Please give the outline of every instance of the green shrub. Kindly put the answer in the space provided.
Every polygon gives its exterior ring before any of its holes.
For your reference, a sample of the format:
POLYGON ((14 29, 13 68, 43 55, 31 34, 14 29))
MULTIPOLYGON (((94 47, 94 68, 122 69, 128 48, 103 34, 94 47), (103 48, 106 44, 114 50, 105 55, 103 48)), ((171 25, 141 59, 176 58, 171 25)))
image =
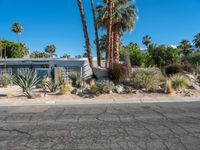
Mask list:
POLYGON ((33 87, 37 85, 38 84, 40 80, 37 76, 35 72, 31 70, 26 70, 28 71, 23 71, 18 73, 18 75, 14 76, 13 81, 14 83, 22 88, 23 92, 28 98, 32 98, 32 94, 31 94, 33 87))
POLYGON ((97 85, 99 88, 102 94, 108 94, 112 92, 115 88, 115 86, 113 82, 107 81, 101 81, 103 82, 97 83, 97 85))
POLYGON ((3 87, 7 87, 11 82, 11 76, 8 74, 4 74, 0 76, 0 83, 3 87))
POLYGON ((169 80, 170 80, 172 88, 177 91, 178 90, 183 90, 187 88, 191 85, 191 83, 188 78, 182 75, 177 74, 172 76, 171 76, 169 80))
POLYGON ((99 96, 101 91, 97 85, 95 84, 96 85, 92 85, 90 89, 91 94, 98 96, 99 96))
POLYGON ((111 69, 109 71, 109 75, 110 79, 114 81, 116 84, 123 83, 129 76, 129 69, 125 66, 121 64, 113 64, 111 69))
POLYGON ((194 64, 200 63, 200 50, 199 50, 197 51, 196 51, 187 56, 185 59, 186 60, 191 63, 194 64))
POLYGON ((91 86, 90 91, 92 94, 97 95, 104 94, 108 94, 112 92, 115 88, 115 87, 114 83, 106 80, 106 81, 99 82, 91 86))
POLYGON ((71 72, 69 75, 69 79, 70 78, 72 82, 72 86, 79 87, 81 86, 81 77, 80 73, 75 72, 71 72))
POLYGON ((154 90, 159 87, 162 77, 162 74, 160 73, 158 73, 152 70, 145 69, 141 69, 134 73, 133 78, 133 83, 135 87, 140 88, 144 88, 148 90, 154 90))

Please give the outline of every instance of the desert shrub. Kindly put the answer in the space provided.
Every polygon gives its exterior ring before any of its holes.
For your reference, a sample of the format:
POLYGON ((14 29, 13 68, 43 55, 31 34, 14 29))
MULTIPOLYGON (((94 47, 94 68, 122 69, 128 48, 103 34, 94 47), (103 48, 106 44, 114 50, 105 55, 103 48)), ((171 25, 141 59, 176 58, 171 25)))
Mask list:
POLYGON ((119 64, 113 64, 111 69, 109 71, 109 76, 111 80, 118 84, 124 82, 129 76, 129 70, 125 65, 119 64))
POLYGON ((59 87, 60 86, 53 81, 55 80, 51 80, 53 79, 46 77, 48 78, 44 78, 42 82, 42 84, 44 88, 45 92, 47 89, 51 92, 57 92, 59 87))
POLYGON ((141 69, 139 70, 133 74, 133 83, 135 87, 140 88, 144 88, 148 90, 155 90, 160 84, 162 78, 162 74, 160 73, 158 73, 154 71, 146 69, 141 69))
POLYGON ((23 92, 28 98, 32 98, 32 93, 31 93, 34 86, 38 84, 40 81, 40 80, 37 76, 35 72, 31 70, 25 70, 27 71, 22 71, 17 74, 19 75, 14 76, 13 80, 14 84, 15 84, 22 88, 23 92))
POLYGON ((108 94, 112 92, 115 88, 115 86, 113 82, 109 81, 105 80, 107 81, 104 81, 97 83, 97 85, 99 88, 102 94, 108 94))
POLYGON ((0 83, 3 87, 7 87, 11 82, 11 76, 8 74, 4 74, 0 76, 0 83))
POLYGON ((169 80, 170 80, 172 88, 177 91, 178 90, 182 90, 188 88, 191 84, 191 83, 188 78, 182 75, 178 74, 171 76, 169 80))
POLYGON ((81 77, 80 73, 75 72, 71 72, 69 75, 69 79, 70 78, 72 82, 72 86, 79 87, 81 86, 81 77))
POLYGON ((174 74, 181 73, 184 71, 186 71, 192 73, 194 71, 193 67, 190 63, 186 62, 181 62, 183 63, 176 64, 172 64, 168 65, 165 67, 165 71, 166 75, 170 75, 174 74))
POLYGON ((65 95, 70 93, 71 92, 71 88, 68 83, 66 79, 62 76, 59 78, 59 84, 60 92, 59 92, 61 95, 65 95))
POLYGON ((167 80, 165 86, 165 93, 170 94, 174 92, 174 89, 172 88, 172 84, 170 80, 167 80))
POLYGON ((36 85, 36 88, 39 89, 43 88, 43 85, 40 83, 36 85))
POLYGON ((91 94, 98 96, 99 96, 101 91, 99 87, 95 84, 91 86, 90 90, 91 94))
POLYGON ((115 86, 113 82, 109 81, 105 80, 107 81, 102 81, 95 84, 91 86, 90 90, 92 94, 97 95, 104 94, 108 94, 112 92, 115 88, 115 86))

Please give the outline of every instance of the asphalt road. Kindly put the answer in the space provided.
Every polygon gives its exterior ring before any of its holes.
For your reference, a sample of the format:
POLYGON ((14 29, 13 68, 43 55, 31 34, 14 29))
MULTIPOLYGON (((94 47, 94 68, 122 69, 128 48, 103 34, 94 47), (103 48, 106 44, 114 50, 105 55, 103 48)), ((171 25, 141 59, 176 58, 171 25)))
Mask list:
POLYGON ((71 106, 37 106, 15 107, 0 107, 0 150, 81 150, 200 150, 200 103, 193 102, 195 103, 173 103, 151 104, 130 104, 108 105, 93 105, 71 106))

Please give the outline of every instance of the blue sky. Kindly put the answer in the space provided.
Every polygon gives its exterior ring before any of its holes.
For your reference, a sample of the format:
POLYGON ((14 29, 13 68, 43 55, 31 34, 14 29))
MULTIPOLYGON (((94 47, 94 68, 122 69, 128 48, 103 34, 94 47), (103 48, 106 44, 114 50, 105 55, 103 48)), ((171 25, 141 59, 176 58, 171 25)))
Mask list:
MULTIPOLYGON (((84 41, 79 12, 77 5, 77 0, 0 0, 0 38, 9 39, 7 40, 17 41, 17 38, 15 34, 11 32, 11 27, 14 22, 18 22, 23 26, 25 30, 21 37, 21 41, 27 44, 30 50, 30 51, 37 50, 43 51, 45 46, 49 44, 55 44, 57 47, 57 54, 61 55, 66 52, 72 56, 84 53, 83 44, 84 46, 84 41)), ((147 34, 152 36, 153 43, 173 45, 177 45, 183 38, 192 41, 194 35, 200 32, 200 0, 137 0, 136 5, 139 11, 138 12, 139 18, 136 24, 134 31, 126 34, 122 39, 123 43, 134 42, 139 43, 140 47, 144 47, 141 42, 143 36, 147 34)), ((94 36, 93 24, 92 20, 90 2, 89 0, 83 0, 91 43, 93 44, 94 36)), ((93 52, 95 55, 95 46, 93 52)), ((98 4, 98 0, 94 1, 98 4)))

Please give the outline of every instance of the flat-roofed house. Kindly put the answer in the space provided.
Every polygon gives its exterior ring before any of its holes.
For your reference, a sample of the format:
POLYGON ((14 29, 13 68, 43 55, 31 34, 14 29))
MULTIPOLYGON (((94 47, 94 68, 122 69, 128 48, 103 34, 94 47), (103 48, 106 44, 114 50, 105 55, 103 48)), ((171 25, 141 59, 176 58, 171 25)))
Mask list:
POLYGON ((53 72, 55 68, 60 68, 62 72, 63 75, 67 75, 71 72, 76 72, 80 73, 83 79, 86 79, 91 77, 92 75, 92 70, 89 65, 88 60, 83 58, 84 59, 75 59, 55 58, 23 58, 17 59, 14 58, 10 59, 0 59, 0 75, 7 73, 11 75, 14 75, 18 73, 19 71, 29 69, 35 70, 36 74, 40 77, 48 76, 51 77, 53 72))

